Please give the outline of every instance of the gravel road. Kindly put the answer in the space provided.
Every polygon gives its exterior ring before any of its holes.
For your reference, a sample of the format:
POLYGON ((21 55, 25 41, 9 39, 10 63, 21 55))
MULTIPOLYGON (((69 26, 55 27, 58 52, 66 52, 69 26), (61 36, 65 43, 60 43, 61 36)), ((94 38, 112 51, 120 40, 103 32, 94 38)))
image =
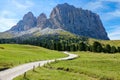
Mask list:
MULTIPOLYGON (((48 63, 54 62, 56 60, 52 59, 54 60, 48 60, 33 62, 24 64, 13 68, 2 71, 0 71, 0 80, 11 80, 16 77, 23 74, 29 70, 33 69, 33 67, 36 68, 34 67, 42 66, 48 63)), ((55 59, 58 60, 70 60, 75 58, 79 56, 77 55, 66 52, 63 52, 68 55, 68 57, 55 59)))

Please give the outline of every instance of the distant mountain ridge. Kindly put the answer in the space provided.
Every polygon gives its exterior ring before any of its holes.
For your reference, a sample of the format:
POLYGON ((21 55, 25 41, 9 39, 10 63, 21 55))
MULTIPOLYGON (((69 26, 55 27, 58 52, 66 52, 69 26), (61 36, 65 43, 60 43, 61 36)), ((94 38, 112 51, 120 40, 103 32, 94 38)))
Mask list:
MULTIPOLYGON (((93 38, 106 40, 110 40, 109 39, 106 32, 104 27, 98 15, 92 12, 87 10, 83 10, 82 8, 76 8, 73 6, 66 3, 63 4, 59 4, 54 8, 53 9, 50 15, 50 19, 49 17, 48 19, 44 13, 42 13, 36 18, 33 14, 32 12, 28 12, 28 13, 24 15, 23 19, 21 20, 14 26, 9 30, 5 32, 4 33, 4 34, 8 33, 13 34, 14 37, 18 36, 19 33, 19 37, 20 36, 28 34, 31 34, 38 33, 42 34, 42 30, 45 31, 44 29, 48 28, 47 29, 46 31, 48 31, 48 29, 52 30, 50 31, 57 30, 57 32, 62 30, 63 31, 67 31, 77 35, 93 38), (31 33, 28 32, 30 31, 31 33)), ((43 32, 46 33, 48 32, 43 32)), ((55 32, 56 34, 56 31, 55 32)))

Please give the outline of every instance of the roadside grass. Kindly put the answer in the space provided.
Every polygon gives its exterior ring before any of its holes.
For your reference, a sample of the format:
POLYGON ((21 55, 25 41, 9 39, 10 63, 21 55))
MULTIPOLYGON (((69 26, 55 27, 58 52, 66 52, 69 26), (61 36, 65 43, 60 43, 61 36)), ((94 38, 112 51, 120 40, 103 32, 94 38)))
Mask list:
POLYGON ((25 75, 22 75, 14 79, 15 80, 94 80, 94 79, 88 76, 82 74, 69 72, 64 71, 60 70, 51 69, 43 67, 39 68, 34 69, 37 71, 33 72, 32 70, 27 72, 26 75, 26 77, 23 76, 25 75))
POLYGON ((32 71, 27 72, 27 79, 24 79, 22 75, 14 79, 14 80, 120 80, 120 53, 113 54, 101 53, 97 54, 99 53, 85 52, 73 52, 71 53, 78 54, 79 56, 79 58, 73 60, 63 61, 57 61, 53 63, 45 65, 44 67, 40 68, 36 68, 36 73, 32 71))
POLYGON ((53 59, 59 58, 67 56, 67 55, 61 53, 63 52, 53 51, 55 50, 50 50, 40 47, 28 45, 12 44, 0 44, 0 48, 1 46, 0 51, 0 70, 4 70, 4 69, 12 67, 18 65, 25 63, 36 61, 42 60, 53 59))

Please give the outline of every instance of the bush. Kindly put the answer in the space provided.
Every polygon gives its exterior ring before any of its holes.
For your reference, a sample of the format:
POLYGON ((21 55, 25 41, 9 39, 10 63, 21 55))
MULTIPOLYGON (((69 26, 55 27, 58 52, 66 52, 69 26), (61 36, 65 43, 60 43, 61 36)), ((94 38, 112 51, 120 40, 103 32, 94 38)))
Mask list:
POLYGON ((117 51, 116 47, 114 46, 112 46, 111 49, 111 53, 116 53, 117 51))
POLYGON ((107 44, 104 49, 104 52, 109 53, 111 53, 111 46, 108 44, 107 44))
POLYGON ((0 49, 6 49, 4 47, 0 47, 0 49))
POLYGON ((118 47, 118 52, 120 52, 120 47, 118 47))
POLYGON ((92 47, 92 51, 95 52, 102 52, 103 50, 101 43, 97 42, 94 42, 92 47))

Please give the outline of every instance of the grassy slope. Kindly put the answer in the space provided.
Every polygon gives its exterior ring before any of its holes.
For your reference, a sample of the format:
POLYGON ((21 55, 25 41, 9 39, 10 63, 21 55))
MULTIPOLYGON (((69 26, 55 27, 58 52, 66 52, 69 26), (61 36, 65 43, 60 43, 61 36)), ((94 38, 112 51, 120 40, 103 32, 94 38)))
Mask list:
MULTIPOLYGON (((57 63, 54 63, 47 65, 47 69, 46 67, 41 68, 37 68, 36 71, 38 72, 34 72, 30 71, 27 73, 27 78, 30 80, 120 80, 120 71, 119 73, 120 69, 120 55, 119 53, 115 54, 102 54, 104 53, 99 54, 88 52, 74 52, 74 53, 79 55, 80 57, 74 60, 65 61, 61 61, 57 63), (63 68, 60 70, 58 70, 58 68, 63 68), (66 69, 68 68, 69 70, 67 71, 66 69)), ((22 75, 17 78, 14 80, 19 80, 23 79, 23 75, 22 75)))
MULTIPOLYGON (((92 45, 94 41, 97 41, 101 43, 102 44, 110 44, 112 46, 120 46, 120 40, 100 40, 91 38, 87 38, 86 41, 88 39, 88 43, 92 45)), ((60 35, 65 35, 66 37, 75 38, 76 36, 75 35, 71 33, 66 31, 67 32, 60 32, 60 35)), ((84 38, 86 37, 81 37, 84 38)))
MULTIPOLYGON (((120 46, 120 40, 99 40, 91 38, 88 38, 88 42, 89 44, 93 44, 94 41, 97 41, 101 43, 102 44, 110 44, 112 46, 120 46)), ((71 33, 66 31, 67 32, 60 32, 61 35, 66 35, 68 37, 75 38, 75 35, 71 33)))
POLYGON ((6 39, 14 37, 13 36, 13 34, 11 33, 6 32, 2 32, 1 34, 0 32, 0 39, 5 38, 6 39))
POLYGON ((33 46, 27 45, 11 44, 0 44, 0 47, 4 47, 4 49, 0 49, 0 68, 10 67, 25 63, 35 61, 41 60, 52 59, 60 57, 64 57, 65 55, 60 53, 60 52, 55 51, 46 49, 44 48, 33 46))
POLYGON ((97 41, 103 44, 110 44, 112 46, 120 46, 120 40, 100 40, 94 39, 90 39, 87 41, 91 44, 95 41, 97 41))

